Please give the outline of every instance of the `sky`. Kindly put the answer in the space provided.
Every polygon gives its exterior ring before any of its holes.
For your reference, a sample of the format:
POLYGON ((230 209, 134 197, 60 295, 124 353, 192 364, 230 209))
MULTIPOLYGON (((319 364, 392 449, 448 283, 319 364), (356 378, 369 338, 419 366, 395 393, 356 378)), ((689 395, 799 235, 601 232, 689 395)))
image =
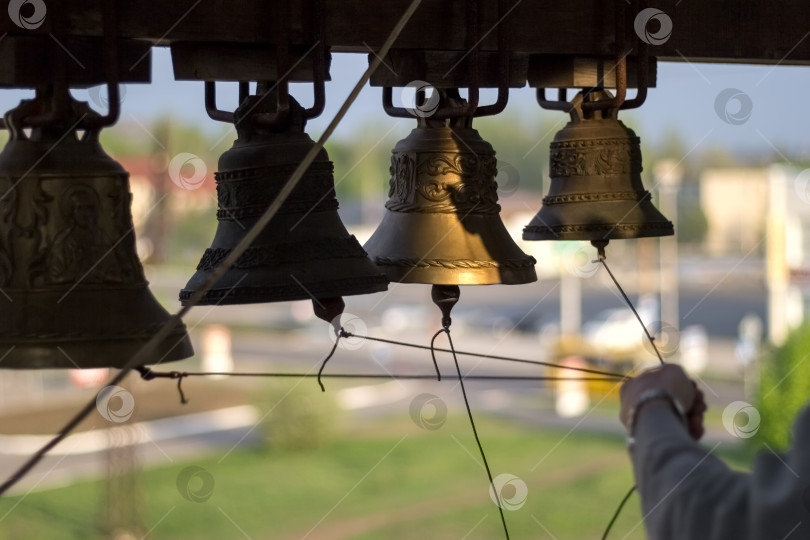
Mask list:
MULTIPOLYGON (((650 90, 646 102, 640 109, 625 113, 641 138, 654 145, 673 129, 682 135, 687 149, 694 151, 709 147, 722 147, 739 153, 751 151, 784 153, 784 160, 797 156, 810 157, 810 130, 806 129, 810 114, 802 105, 810 84, 810 67, 701 64, 682 62, 658 62, 658 86, 650 90)), ((222 126, 206 116, 203 103, 203 83, 198 81, 174 81, 169 48, 154 48, 152 62, 152 84, 126 84, 120 121, 149 125, 158 115, 169 114, 180 121, 197 125, 211 133, 221 133, 222 126)), ((332 118, 367 66, 366 54, 333 54, 331 74, 334 81, 327 83, 327 106, 322 116, 309 122, 308 131, 316 138, 332 118)), ((367 85, 333 136, 349 140, 360 127, 379 125, 384 131, 396 121, 385 116, 381 107, 381 90, 367 85)), ((536 103, 533 88, 511 90, 507 113, 515 112, 526 121, 531 121, 532 116, 558 118, 561 113, 541 110, 536 103)), ((222 83, 217 86, 219 108, 234 108, 237 100, 237 83, 222 83)), ((21 97, 30 97, 31 91, 7 90, 0 93, 0 107, 6 110, 16 105, 21 97)), ((311 99, 311 89, 306 85, 292 85, 292 92, 305 106, 311 99)), ((494 99, 494 91, 483 91, 481 103, 494 99)), ((88 91, 78 90, 73 93, 80 99, 88 99, 88 91)), ((538 141, 526 141, 527 152, 538 141)))

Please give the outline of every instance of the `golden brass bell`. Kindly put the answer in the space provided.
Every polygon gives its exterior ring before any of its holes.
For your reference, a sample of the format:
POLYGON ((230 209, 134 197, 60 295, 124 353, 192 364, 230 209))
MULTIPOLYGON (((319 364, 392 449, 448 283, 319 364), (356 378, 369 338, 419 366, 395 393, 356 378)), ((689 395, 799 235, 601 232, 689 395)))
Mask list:
MULTIPOLYGON (((25 101, 4 116, 11 137, 0 154, 0 318, 0 368, 65 368, 120 367, 169 320, 169 315, 151 294, 135 249, 127 172, 103 151, 98 141, 99 129, 87 128, 80 139, 75 130, 83 125, 82 119, 96 114, 83 103, 70 101, 70 111, 65 118, 32 130, 30 137, 21 129, 27 114, 41 106, 39 98, 25 101)), ((190 357, 194 352, 182 323, 159 345, 155 356, 147 363, 157 363, 190 357)))
MULTIPOLYGON (((653 206, 650 193, 643 188, 641 177, 642 163, 639 138, 617 118, 618 109, 588 112, 583 111, 586 96, 581 92, 572 100, 571 121, 557 133, 550 146, 550 169, 551 185, 540 210, 523 232, 523 240, 579 240, 602 241, 613 239, 666 236, 674 234, 673 225, 653 206)), ((586 99, 609 99, 612 95, 602 90, 591 92, 586 99)))
MULTIPOLYGON (((201 299, 200 304, 237 304, 331 298, 384 291, 389 281, 371 262, 356 238, 348 233, 337 212, 338 204, 334 191, 333 165, 323 149, 278 212, 254 243, 201 299)), ((306 121, 301 106, 290 97, 290 109, 285 120, 272 125, 253 120, 265 104, 275 100, 250 95, 236 111, 237 141, 220 158, 216 175, 218 199, 218 227, 211 247, 205 251, 194 274, 180 294, 181 302, 186 303, 212 272, 226 257, 274 200, 299 163, 315 144, 304 130, 306 121)))
POLYGON ((520 284, 536 281, 535 260, 521 251, 509 235, 500 217, 497 192, 495 151, 472 127, 471 117, 461 117, 447 121, 419 118, 417 128, 396 145, 392 153, 389 198, 383 220, 364 247, 377 265, 395 282, 447 285, 520 284))

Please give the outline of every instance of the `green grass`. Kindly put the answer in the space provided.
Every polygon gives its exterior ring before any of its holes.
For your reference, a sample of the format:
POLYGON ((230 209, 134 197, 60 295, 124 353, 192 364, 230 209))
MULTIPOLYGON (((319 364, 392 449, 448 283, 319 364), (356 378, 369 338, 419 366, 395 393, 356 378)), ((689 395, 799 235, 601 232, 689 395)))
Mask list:
MULTIPOLYGON (((301 538, 311 530, 310 538, 354 538, 366 540, 418 540, 452 538, 487 539, 502 537, 497 508, 489 499, 487 479, 465 417, 452 417, 437 431, 423 431, 406 419, 398 418, 349 431, 317 449, 303 451, 237 450, 220 462, 221 455, 140 472, 142 528, 133 538, 140 538, 152 527, 149 538, 162 539, 301 538), (191 464, 208 470, 215 482, 211 499, 196 504, 182 497, 176 485, 179 472, 191 464)), ((478 425, 494 475, 512 473, 528 483, 528 497, 523 508, 505 512, 512 538, 599 538, 618 502, 633 482, 622 439, 577 433, 565 438, 565 432, 530 430, 482 418, 478 425)), ((103 532, 105 482, 93 481, 0 501, 0 539, 33 538, 86 539, 111 537, 103 532)), ((629 501, 610 538, 622 538, 635 527, 629 538, 645 538, 636 496, 629 501)), ((192 491, 200 487, 192 482, 192 491)))

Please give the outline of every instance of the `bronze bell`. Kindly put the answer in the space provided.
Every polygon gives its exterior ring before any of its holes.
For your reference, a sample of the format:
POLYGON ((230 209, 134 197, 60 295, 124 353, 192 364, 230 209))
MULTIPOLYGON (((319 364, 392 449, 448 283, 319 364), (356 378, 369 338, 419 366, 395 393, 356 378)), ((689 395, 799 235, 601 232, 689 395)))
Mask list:
POLYGON ((467 116, 445 121, 419 117, 417 127, 404 139, 398 142, 392 153, 389 198, 383 220, 364 247, 377 265, 395 282, 447 285, 521 284, 536 281, 535 260, 521 251, 510 236, 500 218, 497 192, 495 151, 472 127, 472 119, 467 116))
MULTIPOLYGON (((639 138, 617 118, 618 109, 588 112, 582 111, 586 95, 581 92, 572 100, 571 121, 557 133, 550 146, 550 168, 551 186, 540 210, 523 232, 523 240, 584 240, 597 241, 674 235, 673 226, 653 205, 650 193, 644 189, 641 179, 642 162, 639 138)), ((604 90, 589 93, 587 99, 608 99, 612 96, 604 90)))
MULTIPOLYGON (((389 280, 368 260, 366 253, 354 236, 348 233, 337 212, 338 204, 334 191, 333 164, 322 149, 299 183, 255 242, 201 299, 200 304, 237 304, 330 298, 385 291, 389 280)), ((304 130, 306 121, 301 106, 290 97, 290 108, 285 120, 271 124, 256 119, 265 104, 276 100, 250 95, 235 112, 238 137, 233 146, 221 156, 216 176, 218 199, 218 226, 211 248, 206 250, 197 267, 197 271, 179 295, 184 305, 271 204, 298 164, 315 144, 304 130)))
MULTIPOLYGON (((99 129, 87 128, 80 138, 75 131, 83 126, 81 119, 96 114, 83 103, 70 101, 67 117, 33 129, 29 137, 22 129, 25 116, 42 105, 37 99, 24 101, 4 117, 11 137, 0 155, 0 300, 0 368, 68 368, 123 367, 133 354, 167 322, 170 316, 151 294, 135 249, 127 172, 103 151, 98 141, 99 129)), ((184 326, 180 324, 160 345, 151 364, 191 357, 193 350, 184 326)))

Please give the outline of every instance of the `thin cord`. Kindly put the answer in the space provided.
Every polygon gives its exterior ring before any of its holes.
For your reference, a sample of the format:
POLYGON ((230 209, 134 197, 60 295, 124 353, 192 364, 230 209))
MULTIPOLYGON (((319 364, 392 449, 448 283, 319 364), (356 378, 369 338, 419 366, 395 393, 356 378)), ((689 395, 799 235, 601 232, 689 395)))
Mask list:
POLYGON ((444 329, 441 329, 434 334, 431 340, 430 348, 431 356, 433 361, 437 376, 437 380, 441 382, 441 374, 438 365, 437 359, 435 353, 436 349, 435 348, 435 341, 439 335, 444 332, 444 329))
MULTIPOLYGON (((463 351, 453 351, 446 349, 429 346, 410 343, 387 339, 355 334, 347 332, 346 337, 353 337, 400 346, 448 353, 453 352, 459 355, 483 358, 495 360, 529 364, 556 368, 622 379, 629 379, 633 377, 618 373, 558 364, 546 362, 486 354, 463 351)), ((441 333, 440 330, 437 335, 441 333)))
POLYGON ((186 405, 189 401, 185 396, 182 387, 182 382, 184 378, 188 376, 187 374, 183 373, 177 377, 177 388, 180 398, 181 404, 186 405))
POLYGON ((507 525, 503 511, 500 494, 497 491, 486 457, 482 444, 478 435, 470 405, 468 399, 464 382, 464 377, 461 372, 458 360, 456 356, 452 339, 448 327, 444 327, 437 335, 444 332, 447 336, 450 347, 450 351, 453 357, 466 409, 477 445, 485 467, 492 491, 495 495, 496 500, 505 535, 507 540, 510 538, 507 525))
MULTIPOLYGON (((0 487, 0 495, 4 494, 7 490, 13 486, 21 479, 52 449, 63 440, 96 408, 96 402, 94 398, 92 401, 87 404, 66 424, 58 434, 35 453, 6 480, 0 487)), ((117 376, 113 378, 107 386, 114 386, 122 381, 127 372, 121 371, 117 376)))
POLYGON ((324 359, 317 374, 317 381, 322 391, 325 392, 325 388, 321 380, 323 371, 327 363, 331 358, 334 354, 339 344, 340 340, 344 335, 345 332, 342 327, 341 327, 334 344, 330 352, 324 359))
MULTIPOLYGON (((598 260, 604 267, 607 271, 613 282, 621 294, 626 303, 633 313, 643 329, 646 336, 654 350, 662 366, 665 363, 662 356, 656 344, 653 336, 649 332, 639 314, 610 269, 606 261, 606 256, 604 252, 604 245, 601 248, 597 247, 599 249, 598 260)), ((606 540, 609 533, 613 525, 622 511, 624 506, 630 497, 636 490, 636 485, 633 485, 622 500, 612 517, 606 528, 601 540, 606 540)))
POLYGON ((623 509, 624 506, 636 489, 636 485, 633 485, 624 497, 620 503, 618 507, 614 513, 602 536, 602 540, 606 540, 609 533, 612 527, 623 509))
MULTIPOLYGON (((181 322, 182 318, 215 284, 248 248, 264 229, 296 186, 326 142, 332 134, 372 75, 378 68, 403 29, 420 4, 422 0, 413 0, 399 20, 378 52, 371 61, 368 68, 353 89, 322 135, 299 164, 295 171, 263 214, 224 260, 215 268, 201 287, 197 289, 185 305, 165 323, 163 327, 125 363, 118 374, 103 387, 118 385, 134 367, 153 362, 157 348, 181 322)), ((0 486, 0 496, 4 493, 28 473, 53 448, 63 440, 96 408, 95 398, 85 405, 63 428, 57 435, 36 452, 0 486)))
POLYGON ((177 381, 177 388, 180 398, 181 404, 186 405, 189 401, 185 396, 182 386, 183 379, 191 375, 187 372, 174 371, 166 372, 155 372, 145 366, 138 366, 140 367, 133 368, 140 373, 142 379, 149 381, 159 377, 163 378, 176 379, 177 381))
POLYGON ((634 306, 613 274, 607 264, 605 255, 600 253, 598 260, 605 268, 627 304, 639 322, 645 333, 647 338, 652 346, 662 366, 665 363, 659 350, 655 343, 654 337, 650 333, 634 306))
MULTIPOLYGON (((137 368, 143 379, 149 381, 159 378, 178 379, 178 375, 183 378, 213 376, 243 377, 294 378, 316 378, 317 374, 294 372, 156 372, 146 367, 137 368)), ((598 377, 577 377, 498 375, 466 375, 465 379, 470 380, 493 381, 571 381, 594 382, 606 382, 615 383, 615 379, 598 377)), ((324 373, 321 378, 366 379, 419 380, 435 380, 435 374, 392 374, 370 373, 324 373)))
MULTIPOLYGON (((319 384, 322 377, 344 379, 362 379, 421 380, 434 379, 434 375, 418 374, 394 374, 362 373, 314 374, 308 373, 276 372, 182 372, 175 371, 165 372, 156 372, 145 366, 136 368, 143 380, 149 381, 159 378, 177 379, 177 387, 182 404, 188 403, 181 385, 183 379, 188 377, 209 376, 288 378, 295 378, 299 379, 317 377, 319 384)), ((467 375, 467 380, 504 381, 540 381, 547 382, 551 381, 606 382, 614 383, 616 379, 600 377, 570 377, 548 376, 520 376, 498 375, 467 375)), ((334 347, 330 355, 334 352, 334 347)))

